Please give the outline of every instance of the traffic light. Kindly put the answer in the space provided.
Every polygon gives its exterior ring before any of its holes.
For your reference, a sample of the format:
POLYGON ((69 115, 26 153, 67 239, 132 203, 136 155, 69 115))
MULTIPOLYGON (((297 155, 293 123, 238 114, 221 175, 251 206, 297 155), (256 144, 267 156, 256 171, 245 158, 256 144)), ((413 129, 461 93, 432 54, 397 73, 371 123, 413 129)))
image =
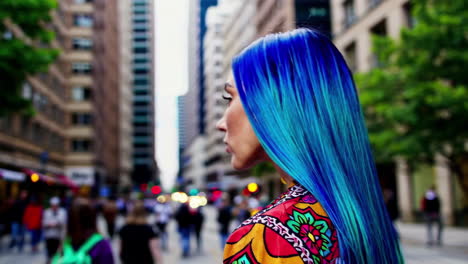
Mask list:
POLYGON ((151 192, 155 195, 157 195, 161 193, 161 187, 157 185, 156 185, 151 188, 151 192))

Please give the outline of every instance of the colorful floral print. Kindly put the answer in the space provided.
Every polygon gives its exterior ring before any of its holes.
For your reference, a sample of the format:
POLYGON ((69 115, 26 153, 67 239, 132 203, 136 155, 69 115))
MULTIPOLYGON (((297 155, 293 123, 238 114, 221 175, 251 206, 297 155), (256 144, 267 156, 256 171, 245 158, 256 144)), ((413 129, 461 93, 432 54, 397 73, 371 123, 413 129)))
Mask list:
POLYGON ((310 264, 334 264, 339 262, 339 249, 336 231, 326 213, 316 199, 305 189, 299 185, 295 185, 259 213, 243 222, 230 236, 224 249, 224 264, 248 264, 252 263, 281 264, 305 263, 310 264))

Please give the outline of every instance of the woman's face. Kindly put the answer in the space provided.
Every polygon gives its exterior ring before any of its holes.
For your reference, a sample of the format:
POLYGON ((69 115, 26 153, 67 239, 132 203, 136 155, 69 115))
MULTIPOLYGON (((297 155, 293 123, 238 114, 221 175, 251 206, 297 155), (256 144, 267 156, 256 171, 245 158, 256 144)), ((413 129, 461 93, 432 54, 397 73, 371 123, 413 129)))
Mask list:
POLYGON ((225 132, 224 142, 226 145, 226 151, 232 155, 231 160, 231 165, 237 170, 248 169, 259 162, 268 160, 268 157, 255 134, 242 105, 239 95, 232 81, 228 81, 225 86, 225 95, 222 97, 227 101, 228 106, 224 113, 223 117, 219 120, 216 126, 218 130, 225 132))

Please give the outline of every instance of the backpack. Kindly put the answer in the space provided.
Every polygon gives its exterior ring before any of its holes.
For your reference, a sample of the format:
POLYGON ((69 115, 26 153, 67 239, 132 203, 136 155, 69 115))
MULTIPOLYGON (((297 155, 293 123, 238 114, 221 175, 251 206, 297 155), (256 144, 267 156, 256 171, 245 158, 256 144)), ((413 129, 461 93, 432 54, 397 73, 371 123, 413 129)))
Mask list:
POLYGON ((68 239, 64 242, 62 251, 57 253, 52 259, 51 264, 91 264, 92 260, 90 255, 88 255, 88 251, 92 249, 95 245, 103 239, 102 235, 95 233, 76 251, 72 247, 70 239, 68 239))

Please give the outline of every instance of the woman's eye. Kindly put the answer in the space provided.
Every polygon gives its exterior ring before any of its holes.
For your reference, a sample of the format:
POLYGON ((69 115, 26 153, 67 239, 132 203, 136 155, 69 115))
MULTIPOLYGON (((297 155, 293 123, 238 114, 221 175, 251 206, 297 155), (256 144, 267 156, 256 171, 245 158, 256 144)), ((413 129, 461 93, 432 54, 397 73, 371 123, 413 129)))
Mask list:
POLYGON ((229 102, 227 103, 231 102, 232 98, 232 97, 226 95, 222 95, 222 98, 227 101, 229 102))

